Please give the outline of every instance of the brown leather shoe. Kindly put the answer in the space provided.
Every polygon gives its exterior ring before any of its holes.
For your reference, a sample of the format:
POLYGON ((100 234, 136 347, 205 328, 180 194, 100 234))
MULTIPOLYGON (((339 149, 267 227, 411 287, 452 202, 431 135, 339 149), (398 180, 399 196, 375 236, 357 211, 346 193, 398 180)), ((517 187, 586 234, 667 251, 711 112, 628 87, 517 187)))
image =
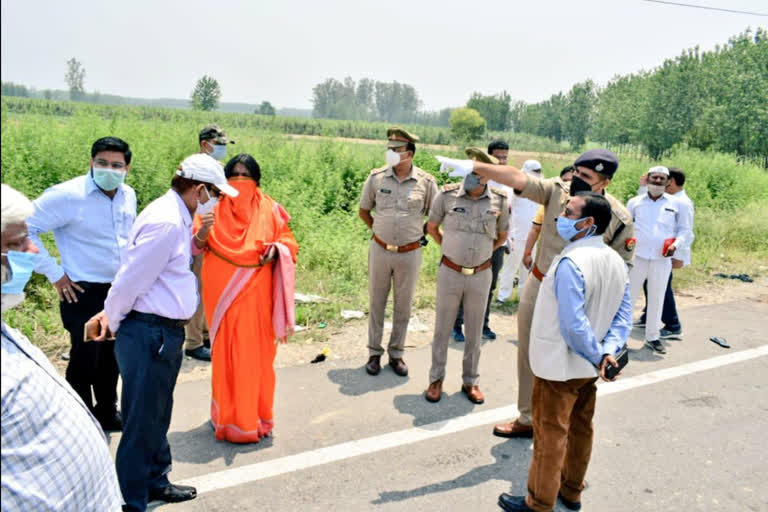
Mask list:
POLYGON ((493 430, 493 434, 500 437, 511 438, 533 438, 533 426, 520 423, 516 418, 514 421, 507 423, 496 425, 493 430))
POLYGON ((370 357, 365 367, 366 371, 369 375, 378 375, 381 369, 380 360, 382 356, 370 356, 370 357))
POLYGON ((402 358, 390 358, 389 363, 395 373, 399 376, 404 377, 408 375, 408 368, 406 364, 402 358))
POLYGON ((431 383, 428 388, 425 395, 426 400, 430 402, 436 403, 441 399, 442 393, 442 380, 438 380, 431 383))
POLYGON ((477 385, 470 386, 462 385, 462 391, 467 397, 470 401, 476 404, 480 404, 484 403, 484 396, 477 385))

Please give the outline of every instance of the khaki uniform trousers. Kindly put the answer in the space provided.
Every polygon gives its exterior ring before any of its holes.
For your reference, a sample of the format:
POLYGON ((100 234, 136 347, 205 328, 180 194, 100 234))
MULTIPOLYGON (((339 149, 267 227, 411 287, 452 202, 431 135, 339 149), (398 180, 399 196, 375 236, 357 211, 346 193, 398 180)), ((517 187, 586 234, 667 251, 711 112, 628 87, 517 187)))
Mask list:
POLYGON ((202 298, 202 283, 201 274, 203 259, 203 253, 193 256, 192 270, 197 280, 199 301, 197 309, 194 315, 185 326, 185 350, 193 350, 204 345, 204 334, 207 334, 208 328, 202 298))
POLYGON ((593 440, 593 418, 596 404, 597 378, 579 378, 561 382, 535 378, 533 393, 534 446, 528 481, 528 495, 525 501, 529 507, 538 512, 553 511, 559 491, 568 501, 579 502, 584 485, 584 479, 591 455, 593 440))
POLYGON ((422 256, 420 249, 402 253, 395 253, 387 250, 371 239, 369 250, 368 268, 369 278, 369 325, 368 342, 369 356, 379 356, 383 354, 382 342, 385 311, 390 289, 394 287, 392 329, 387 350, 390 359, 403 357, 408 324, 410 318, 413 296, 418 280, 422 256))
POLYGON ((465 336, 462 380, 464 385, 473 386, 477 382, 483 323, 488 295, 492 278, 492 272, 490 268, 472 275, 465 275, 440 264, 437 277, 435 330, 432 346, 432 363, 429 379, 431 383, 445 378, 445 373, 449 340, 459 306, 463 297, 464 307, 465 336))
POLYGON ((518 422, 525 425, 532 425, 532 406, 531 406, 534 376, 530 366, 529 356, 530 336, 534 309, 541 283, 535 276, 531 275, 523 288, 518 308, 517 318, 518 334, 518 355, 517 359, 518 381, 518 400, 517 405, 519 412, 518 422))

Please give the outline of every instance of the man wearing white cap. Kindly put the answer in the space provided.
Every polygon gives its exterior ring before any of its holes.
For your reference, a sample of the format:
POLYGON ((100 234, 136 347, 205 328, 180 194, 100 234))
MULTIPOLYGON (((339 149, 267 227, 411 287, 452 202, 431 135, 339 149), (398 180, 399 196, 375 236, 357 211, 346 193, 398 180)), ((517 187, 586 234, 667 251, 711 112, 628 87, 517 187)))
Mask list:
POLYGON ((213 218, 209 215, 220 193, 235 197, 239 192, 228 184, 221 166, 207 154, 196 154, 184 159, 173 178, 168 192, 148 205, 136 220, 121 265, 105 302, 105 309, 88 323, 93 326, 98 322, 98 335, 93 338, 100 341, 116 333, 115 353, 122 378, 121 400, 123 419, 123 433, 116 456, 117 474, 128 511, 145 511, 149 499, 176 502, 192 499, 197 495, 193 487, 170 484, 167 476, 171 467, 171 455, 167 435, 172 409, 174 389, 181 363, 184 338, 184 325, 194 313, 198 304, 197 283, 190 266, 193 250, 192 217, 197 213, 207 219, 197 236, 203 237, 213 224, 213 218))
POLYGON ((631 300, 633 307, 643 289, 643 283, 647 280, 646 346, 660 354, 667 353, 660 339, 662 309, 666 287, 672 267, 671 259, 678 248, 688 247, 692 238, 692 222, 690 210, 682 206, 678 199, 664 192, 670 175, 668 168, 663 166, 656 166, 648 169, 647 194, 636 196, 629 201, 627 209, 634 219, 636 242, 634 263, 630 273, 631 300))
MULTIPOLYGON (((508 191, 508 198, 511 209, 511 223, 508 244, 511 251, 505 261, 501 272, 498 299, 501 303, 508 300, 512 293, 515 275, 519 269, 518 290, 522 290, 529 271, 521 263, 525 250, 526 243, 532 222, 540 205, 514 193, 513 189, 506 187, 508 191)), ((528 160, 523 163, 522 171, 532 176, 541 177, 541 164, 536 160, 528 160)))

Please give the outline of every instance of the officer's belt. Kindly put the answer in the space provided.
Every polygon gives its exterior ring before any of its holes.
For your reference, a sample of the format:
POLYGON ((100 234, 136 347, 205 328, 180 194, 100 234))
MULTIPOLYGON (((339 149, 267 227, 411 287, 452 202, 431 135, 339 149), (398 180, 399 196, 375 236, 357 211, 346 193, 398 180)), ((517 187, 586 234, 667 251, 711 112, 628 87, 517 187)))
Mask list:
POLYGON ((464 275, 473 275, 479 272, 489 268, 491 265, 491 259, 488 260, 480 265, 476 267, 463 267, 455 263, 449 259, 445 256, 442 256, 441 263, 451 269, 464 275))
POLYGON ((416 241, 405 245, 400 246, 388 244, 382 240, 374 234, 373 239, 381 246, 388 251, 398 253, 409 252, 416 249, 421 247, 420 241, 416 241))
POLYGON ((535 278, 536 278, 540 281, 543 281, 545 274, 542 273, 535 264, 531 267, 531 272, 535 278))

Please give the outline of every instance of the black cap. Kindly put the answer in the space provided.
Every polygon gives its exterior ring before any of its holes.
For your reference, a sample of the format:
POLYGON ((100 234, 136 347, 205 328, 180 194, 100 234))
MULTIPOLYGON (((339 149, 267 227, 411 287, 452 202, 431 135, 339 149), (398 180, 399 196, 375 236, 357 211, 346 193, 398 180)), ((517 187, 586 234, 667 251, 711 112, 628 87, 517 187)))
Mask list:
POLYGON ((618 168, 619 163, 616 154, 609 150, 601 148, 589 150, 584 153, 576 159, 573 166, 582 166, 593 170, 611 179, 618 168))

